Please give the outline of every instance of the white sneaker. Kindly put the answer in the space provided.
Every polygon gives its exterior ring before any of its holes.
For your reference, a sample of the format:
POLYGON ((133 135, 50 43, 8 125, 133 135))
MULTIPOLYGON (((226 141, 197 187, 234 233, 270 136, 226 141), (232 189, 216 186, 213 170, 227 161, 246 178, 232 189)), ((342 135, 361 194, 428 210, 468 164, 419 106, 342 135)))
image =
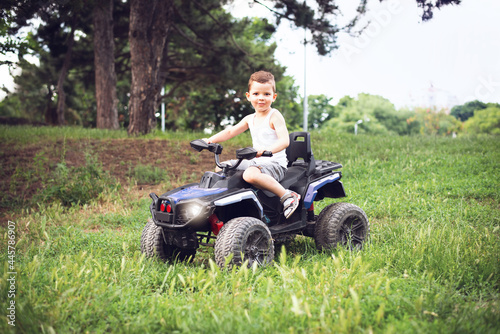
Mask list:
POLYGON ((295 211, 299 205, 300 200, 301 196, 295 192, 288 190, 287 191, 284 196, 282 196, 280 200, 283 205, 283 212, 285 216, 287 220, 295 211))

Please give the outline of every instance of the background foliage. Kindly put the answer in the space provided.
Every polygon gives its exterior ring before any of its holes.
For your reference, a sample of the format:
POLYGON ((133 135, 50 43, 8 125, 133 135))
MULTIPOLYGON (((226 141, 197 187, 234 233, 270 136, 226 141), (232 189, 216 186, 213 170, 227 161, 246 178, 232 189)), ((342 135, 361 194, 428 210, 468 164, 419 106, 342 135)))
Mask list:
MULTIPOLYGON (((171 29, 176 32, 168 35, 166 56, 159 75, 165 79, 165 92, 161 99, 166 103, 166 124, 168 129, 175 130, 219 129, 223 126, 236 122, 253 111, 244 96, 249 74, 256 70, 264 69, 272 71, 277 79, 279 96, 274 106, 284 114, 291 131, 302 126, 302 99, 293 78, 285 76, 285 68, 278 63, 274 57, 276 46, 273 36, 277 24, 260 18, 234 19, 222 6, 225 1, 211 0, 203 3, 174 1, 175 11, 171 29)), ((11 64, 21 69, 21 74, 15 77, 16 88, 0 104, 0 117, 27 119, 32 122, 52 122, 58 98, 57 84, 68 48, 71 31, 75 29, 70 70, 64 82, 65 100, 65 118, 68 124, 96 127, 95 75, 94 70, 92 8, 94 2, 85 4, 81 1, 64 1, 32 2, 23 0, 17 2, 7 1, 2 3, 0 33, 4 41, 0 50, 2 54, 15 53, 19 60, 11 64)), ((473 133, 498 133, 498 115, 493 111, 488 111, 488 116, 482 113, 466 127, 461 123, 474 116, 476 111, 500 105, 473 101, 453 107, 449 115, 447 110, 412 108, 395 109, 391 102, 382 97, 361 93, 356 97, 324 96, 308 96, 310 129, 326 128, 344 132, 354 132, 354 123, 363 120, 358 129, 360 134, 407 135, 419 134, 448 135, 464 132, 473 133)), ((311 43, 316 45, 319 53, 327 53, 338 46, 334 35, 343 29, 334 25, 336 9, 329 1, 321 3, 315 12, 297 1, 276 1, 274 11, 278 22, 289 20, 299 27, 305 26, 318 31, 311 43)), ((128 1, 113 1, 113 27, 119 120, 122 127, 129 126, 128 104, 130 89, 130 65, 129 28, 130 5, 128 1)), ((417 1, 424 14, 424 19, 430 19, 434 8, 461 1, 442 1, 438 4, 425 1, 417 1)), ((357 18, 365 13, 365 3, 361 1, 357 18)), ((355 19, 345 29, 355 29, 355 19)))

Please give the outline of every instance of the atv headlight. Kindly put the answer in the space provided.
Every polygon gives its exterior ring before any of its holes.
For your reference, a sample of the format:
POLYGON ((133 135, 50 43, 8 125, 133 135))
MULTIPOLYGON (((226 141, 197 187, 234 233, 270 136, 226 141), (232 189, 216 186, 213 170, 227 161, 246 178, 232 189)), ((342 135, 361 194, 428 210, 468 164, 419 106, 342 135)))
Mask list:
POLYGON ((185 206, 187 207, 185 208, 186 212, 186 218, 191 219, 199 215, 202 209, 202 206, 199 204, 195 203, 191 203, 185 206))
POLYGON ((202 211, 203 207, 201 204, 194 202, 190 202, 192 203, 186 203, 179 206, 178 219, 179 223, 184 224, 200 215, 202 211))

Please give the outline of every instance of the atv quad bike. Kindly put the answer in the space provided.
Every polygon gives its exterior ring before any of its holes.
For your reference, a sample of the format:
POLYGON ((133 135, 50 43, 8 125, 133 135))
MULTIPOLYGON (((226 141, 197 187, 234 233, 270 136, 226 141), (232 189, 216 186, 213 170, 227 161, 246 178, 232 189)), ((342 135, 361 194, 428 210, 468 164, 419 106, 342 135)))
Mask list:
POLYGON ((288 161, 288 168, 284 179, 280 182, 285 189, 290 189, 301 195, 299 207, 287 220, 283 214, 282 206, 278 197, 270 192, 254 188, 243 180, 241 171, 235 170, 242 160, 255 158, 257 151, 251 147, 236 150, 237 165, 232 166, 221 163, 219 158, 223 148, 220 144, 208 144, 202 140, 191 141, 191 147, 198 151, 207 150, 214 154, 216 165, 223 171, 217 172, 206 171, 199 183, 188 184, 167 192, 160 196, 151 193, 152 202, 150 206, 151 217, 144 228, 141 239, 141 251, 148 257, 158 257, 165 261, 192 261, 199 246, 214 246, 215 259, 218 266, 223 267, 228 264, 240 265, 247 260, 250 267, 255 261, 259 266, 272 262, 274 255, 274 244, 288 241, 298 234, 314 238, 317 248, 321 250, 333 249, 339 244, 355 248, 361 248, 369 233, 369 222, 363 210, 353 204, 338 202, 326 206, 319 215, 314 215, 314 202, 329 198, 341 198, 346 196, 341 179, 341 164, 329 161, 315 160, 311 149, 310 134, 306 132, 295 132, 290 134, 290 145, 286 150, 288 161))

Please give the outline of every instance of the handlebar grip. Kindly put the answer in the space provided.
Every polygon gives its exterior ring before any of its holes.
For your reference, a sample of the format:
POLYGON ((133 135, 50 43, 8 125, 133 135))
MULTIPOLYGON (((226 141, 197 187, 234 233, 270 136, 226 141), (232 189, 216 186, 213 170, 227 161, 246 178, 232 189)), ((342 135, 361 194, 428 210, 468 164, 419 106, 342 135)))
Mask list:
POLYGON ((262 156, 267 157, 272 157, 273 155, 274 154, 270 151, 264 151, 262 154, 262 156))

